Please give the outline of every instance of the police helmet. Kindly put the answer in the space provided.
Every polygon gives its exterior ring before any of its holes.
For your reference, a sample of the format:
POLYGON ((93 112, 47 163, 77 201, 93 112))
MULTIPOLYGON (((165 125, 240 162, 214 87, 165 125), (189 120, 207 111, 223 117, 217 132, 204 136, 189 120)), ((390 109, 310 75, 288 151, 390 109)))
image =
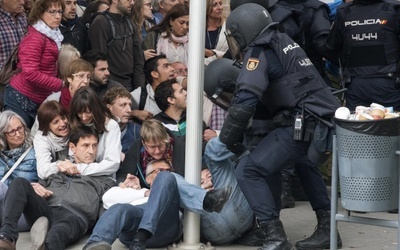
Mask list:
POLYGON ((240 69, 238 67, 234 66, 234 62, 232 60, 225 58, 221 58, 213 61, 205 68, 204 77, 204 90, 210 100, 220 107, 226 110, 231 106, 231 101, 233 97, 236 86, 236 80, 239 74, 240 69))
POLYGON ((279 1, 277 0, 231 0, 230 3, 230 7, 231 11, 232 11, 239 6, 246 3, 253 3, 258 4, 267 9, 271 7, 277 3, 279 1))
POLYGON ((226 32, 227 40, 233 59, 238 54, 236 50, 243 51, 260 33, 264 29, 271 23, 272 23, 272 19, 268 11, 260 5, 252 3, 246 3, 239 6, 232 11, 228 18, 226 22, 226 32))

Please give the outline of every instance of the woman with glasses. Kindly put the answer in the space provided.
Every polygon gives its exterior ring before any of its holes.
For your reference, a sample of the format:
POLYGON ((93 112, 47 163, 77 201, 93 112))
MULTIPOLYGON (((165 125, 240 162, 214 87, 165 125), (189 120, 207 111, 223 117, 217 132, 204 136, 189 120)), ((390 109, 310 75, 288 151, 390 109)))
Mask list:
MULTIPOLYGON (((0 214, 2 214, 3 204, 3 200, 5 197, 8 186, 15 178, 22 177, 31 182, 38 182, 38 176, 36 168, 37 164, 34 150, 32 146, 32 140, 30 135, 30 131, 27 127, 23 119, 16 113, 8 110, 1 113, 0 116, 0 178, 3 178, 24 153, 28 150, 27 154, 23 158, 16 168, 12 171, 8 178, 3 181, 5 182, 0 182, 0 214)), ((22 216, 18 224, 18 229, 20 232, 30 230, 22 216)))
POLYGON ((77 164, 79 172, 83 175, 115 175, 120 165, 121 160, 123 157, 121 142, 121 133, 119 125, 114 119, 109 109, 101 101, 95 92, 89 87, 83 87, 76 91, 72 99, 70 106, 70 124, 71 130, 77 129, 81 126, 91 126, 99 135, 99 141, 98 141, 96 158, 95 162, 90 164, 77 164))
POLYGON ((31 128, 34 122, 38 107, 52 92, 60 91, 64 82, 57 77, 57 60, 63 37, 59 29, 64 5, 62 0, 38 0, 35 3, 29 15, 28 20, 29 27, 26 35, 19 44, 17 74, 11 78, 9 85, 6 86, 4 97, 4 110, 12 110, 21 116, 26 123, 28 128, 31 128))
MULTIPOLYGON (((60 102, 63 107, 68 111, 69 111, 71 100, 75 93, 79 88, 89 86, 90 81, 93 70, 92 65, 88 62, 82 59, 78 58, 78 59, 74 60, 69 63, 65 72, 64 73, 64 85, 61 91, 56 92, 47 97, 44 102, 48 101, 53 100, 60 102)), ((32 127, 32 135, 34 136, 38 129, 38 121, 36 120, 32 127)))

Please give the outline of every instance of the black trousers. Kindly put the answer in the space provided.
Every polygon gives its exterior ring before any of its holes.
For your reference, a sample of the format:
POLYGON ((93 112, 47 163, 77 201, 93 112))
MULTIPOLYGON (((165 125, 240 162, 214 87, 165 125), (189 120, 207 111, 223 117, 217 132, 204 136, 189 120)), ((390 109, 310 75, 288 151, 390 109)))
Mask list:
POLYGON ((280 171, 291 164, 295 164, 296 170, 313 208, 313 210, 317 210, 321 209, 326 210, 330 210, 330 200, 325 183, 318 169, 318 165, 310 161, 307 154, 310 142, 298 141, 293 140, 293 126, 277 128, 264 137, 250 153, 241 159, 236 169, 236 175, 239 185, 249 204, 258 219, 264 221, 279 218, 281 185, 280 171))
POLYGON ((46 239, 46 249, 65 249, 65 247, 78 241, 85 233, 88 227, 84 221, 76 215, 63 207, 53 207, 49 206, 46 199, 36 194, 30 182, 23 178, 16 178, 10 185, 5 198, 4 203, 3 222, 1 226, 0 233, 5 235, 15 240, 18 240, 18 231, 17 229, 19 217, 24 214, 28 224, 32 225, 39 217, 44 216, 48 218, 49 222, 49 230, 46 239))

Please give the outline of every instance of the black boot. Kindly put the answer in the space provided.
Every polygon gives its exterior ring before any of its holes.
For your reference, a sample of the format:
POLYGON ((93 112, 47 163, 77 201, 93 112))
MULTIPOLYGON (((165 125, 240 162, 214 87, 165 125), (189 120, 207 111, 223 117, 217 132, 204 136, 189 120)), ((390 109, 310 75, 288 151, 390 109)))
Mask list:
POLYGON ((260 222, 260 227, 265 231, 266 237, 266 243, 260 248, 257 250, 290 250, 292 247, 288 240, 285 232, 283 226, 282 222, 278 219, 274 219, 269 221, 268 221, 261 223, 260 222))
POLYGON ((295 205, 295 201, 293 197, 292 190, 292 177, 288 175, 283 174, 282 177, 282 184, 281 203, 281 209, 289 208, 293 208, 295 205))
POLYGON ((220 213, 223 207, 229 198, 232 189, 231 186, 220 189, 218 189, 212 190, 207 192, 203 201, 203 209, 208 212, 215 212, 220 213))
MULTIPOLYGON (((303 240, 296 243, 296 250, 322 249, 330 249, 330 218, 331 214, 330 211, 322 210, 317 210, 316 213, 318 223, 314 232, 311 236, 303 240)), ((337 247, 339 250, 342 246, 342 242, 339 234, 337 231, 337 247)))

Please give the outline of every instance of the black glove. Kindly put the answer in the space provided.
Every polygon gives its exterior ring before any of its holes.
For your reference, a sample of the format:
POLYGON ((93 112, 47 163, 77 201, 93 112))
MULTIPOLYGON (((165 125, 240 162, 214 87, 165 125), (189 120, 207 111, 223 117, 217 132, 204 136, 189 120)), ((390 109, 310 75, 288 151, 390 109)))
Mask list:
POLYGON ((255 109, 240 105, 235 104, 228 111, 228 116, 225 121, 223 127, 219 136, 220 140, 225 144, 230 151, 236 154, 240 154, 246 149, 241 143, 243 140, 243 135, 247 128, 248 123, 250 119, 253 115, 255 111, 255 109))

